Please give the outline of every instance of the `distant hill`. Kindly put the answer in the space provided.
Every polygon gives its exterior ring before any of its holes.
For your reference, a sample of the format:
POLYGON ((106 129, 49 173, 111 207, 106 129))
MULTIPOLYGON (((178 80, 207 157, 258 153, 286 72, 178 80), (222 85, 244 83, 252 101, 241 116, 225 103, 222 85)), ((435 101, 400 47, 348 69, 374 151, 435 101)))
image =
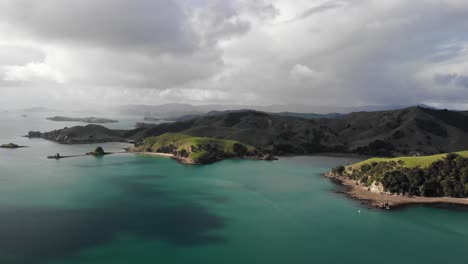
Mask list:
POLYGON ((74 127, 61 129, 43 133, 36 131, 31 131, 28 133, 28 137, 33 138, 41 138, 53 141, 64 144, 83 144, 94 143, 117 142, 128 142, 127 135, 128 131, 124 130, 114 130, 106 128, 100 125, 93 125, 81 126, 76 126, 74 127))
MULTIPOLYGON (((249 109, 250 110, 272 113, 301 113, 314 115, 315 114, 325 114, 330 115, 329 113, 347 114, 352 112, 367 111, 386 111, 407 108, 410 106, 398 105, 376 105, 354 106, 329 106, 297 104, 284 104, 268 105, 264 106, 260 105, 220 105, 216 104, 202 105, 178 104, 163 104, 161 105, 125 105, 111 108, 110 110, 125 115, 150 116, 172 118, 189 115, 202 115, 213 111, 218 112, 249 109)), ((422 105, 418 105, 427 108, 431 108, 430 106, 422 105)))
POLYGON ((58 122, 65 122, 63 121, 70 122, 79 122, 96 124, 113 123, 119 122, 116 120, 109 119, 105 118, 87 117, 80 118, 78 117, 70 117, 57 116, 53 117, 49 117, 45 119, 58 122))
MULTIPOLYGON (((434 154, 468 149, 468 112, 461 112, 445 110, 437 110, 420 107, 412 107, 407 109, 371 112, 357 112, 346 115, 340 118, 328 118, 308 119, 297 117, 280 115, 250 110, 230 111, 196 117, 187 120, 170 123, 164 123, 149 127, 143 127, 123 132, 122 139, 140 141, 148 137, 161 135, 167 132, 176 133, 181 133, 193 136, 234 140, 251 145, 261 150, 278 155, 287 154, 307 154, 325 152, 342 152, 376 156, 388 156, 434 154)), ((67 133, 68 140, 80 136, 80 133, 72 133, 68 130, 61 133, 67 133)))
POLYGON ((346 116, 345 114, 335 113, 324 114, 308 113, 304 113, 286 112, 282 112, 277 114, 283 116, 297 117, 307 119, 312 119, 329 118, 331 119, 342 118, 346 116))

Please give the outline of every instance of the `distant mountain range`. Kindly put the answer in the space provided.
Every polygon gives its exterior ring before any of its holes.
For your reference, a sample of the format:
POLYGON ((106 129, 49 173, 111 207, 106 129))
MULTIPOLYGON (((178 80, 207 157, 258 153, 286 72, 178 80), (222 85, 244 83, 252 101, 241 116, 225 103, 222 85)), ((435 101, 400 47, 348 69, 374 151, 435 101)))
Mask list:
POLYGON ((193 136, 236 140, 253 146, 263 151, 277 155, 288 154, 308 154, 324 152, 356 153, 365 155, 384 156, 431 154, 464 150, 468 149, 468 112, 430 109, 422 107, 412 107, 398 110, 367 112, 357 112, 334 118, 323 118, 307 119, 299 117, 248 110, 217 112, 180 121, 139 128, 132 130, 112 130, 99 126, 76 127, 44 133, 31 132, 34 137, 40 137, 64 143, 85 143, 133 140, 138 142, 148 137, 161 135, 167 132, 187 134, 193 136))
MULTIPOLYGON (((149 105, 125 105, 113 107, 100 107, 98 111, 92 108, 80 109, 72 111, 67 111, 39 106, 16 110, 16 111, 27 113, 43 113, 68 112, 78 114, 113 114, 134 116, 153 117, 175 120, 181 117, 185 118, 205 115, 211 112, 219 112, 241 110, 252 110, 270 113, 277 113, 284 116, 292 116, 301 117, 309 119, 322 118, 339 118, 346 114, 353 112, 394 110, 406 108, 412 106, 398 105, 383 105, 377 106, 373 105, 349 107, 341 106, 325 106, 297 104, 279 104, 266 106, 252 105, 225 105, 217 104, 201 105, 181 104, 171 103, 173 104, 149 105)), ((426 105, 417 105, 426 108, 437 109, 426 105)))
MULTIPOLYGON (((255 105, 216 105, 218 104, 204 105, 176 104, 163 104, 161 105, 125 105, 111 108, 110 110, 124 115, 149 116, 165 117, 174 118, 186 115, 201 115, 213 111, 246 110, 253 110, 271 113, 281 113, 285 115, 295 116, 297 112, 299 116, 309 115, 309 118, 313 118, 313 114, 321 115, 325 114, 336 117, 340 114, 347 114, 352 112, 393 110, 406 108, 410 106, 396 105, 392 105, 374 106, 370 105, 366 106, 348 107, 326 106, 311 105, 293 104, 261 106, 255 105)), ((432 107, 424 105, 418 105, 425 108, 432 108, 432 107)))

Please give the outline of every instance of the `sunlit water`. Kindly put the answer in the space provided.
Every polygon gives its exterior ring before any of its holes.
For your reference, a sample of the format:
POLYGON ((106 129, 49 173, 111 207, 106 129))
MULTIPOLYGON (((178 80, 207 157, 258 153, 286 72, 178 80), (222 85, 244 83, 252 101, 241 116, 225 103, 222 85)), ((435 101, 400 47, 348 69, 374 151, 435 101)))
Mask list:
MULTIPOLYGON (((48 130, 79 124, 61 123, 44 120, 42 116, 24 118, 11 114, 0 114, 0 144, 12 142, 31 147, 13 150, 0 149, 0 263, 61 263, 113 263, 354 263, 468 263, 468 211, 426 207, 413 207, 390 212, 366 208, 342 195, 333 192, 336 186, 320 175, 338 164, 355 162, 348 158, 314 157, 283 158, 278 161, 229 160, 206 166, 186 166, 166 158, 121 154, 106 156, 102 158, 84 157, 50 161, 44 157, 58 152, 64 155, 82 154, 93 149, 97 145, 61 145, 40 139, 19 138, 30 130, 48 130)), ((100 144, 108 151, 119 151, 126 144, 100 144)), ((135 120, 129 118, 113 127, 130 128, 135 120)))

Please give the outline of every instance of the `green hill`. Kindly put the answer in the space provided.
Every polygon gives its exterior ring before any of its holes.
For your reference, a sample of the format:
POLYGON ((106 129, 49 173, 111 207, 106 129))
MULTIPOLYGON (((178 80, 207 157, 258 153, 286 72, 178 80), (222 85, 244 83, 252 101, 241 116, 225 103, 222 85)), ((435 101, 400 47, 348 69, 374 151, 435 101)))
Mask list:
POLYGON ((253 147, 234 140, 227 140, 205 137, 195 137, 178 133, 165 133, 165 134, 158 136, 146 138, 141 146, 136 147, 136 150, 142 152, 150 152, 169 153, 181 159, 186 163, 203 164, 210 163, 228 158, 241 157, 263 158, 264 154, 253 147))

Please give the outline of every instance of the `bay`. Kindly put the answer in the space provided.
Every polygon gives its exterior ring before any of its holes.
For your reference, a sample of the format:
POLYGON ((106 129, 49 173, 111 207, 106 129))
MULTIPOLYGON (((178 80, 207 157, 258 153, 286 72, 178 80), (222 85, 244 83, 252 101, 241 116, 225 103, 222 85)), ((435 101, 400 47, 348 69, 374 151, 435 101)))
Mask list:
MULTIPOLYGON (((128 154, 118 154, 100 158, 86 157, 58 160, 48 160, 44 157, 58 152, 63 155, 81 154, 91 150, 98 145, 62 145, 40 139, 31 139, 20 137, 30 130, 46 131, 79 124, 47 121, 40 114, 22 118, 14 113, 1 113, 0 143, 16 143, 30 147, 16 150, 0 149, 0 263, 45 263, 49 264, 106 263, 336 263, 461 263, 468 261, 466 246, 468 239, 468 210, 415 206, 393 211, 369 209, 335 192, 336 186, 321 175, 336 165, 356 162, 351 158, 325 157, 318 156, 282 158, 278 161, 228 160, 207 166, 192 166, 179 164, 171 159, 128 154)), ((120 143, 101 144, 106 151, 118 151, 128 145, 120 143)), ((136 120, 124 117, 125 122, 109 125, 120 128, 130 128, 136 120)))

